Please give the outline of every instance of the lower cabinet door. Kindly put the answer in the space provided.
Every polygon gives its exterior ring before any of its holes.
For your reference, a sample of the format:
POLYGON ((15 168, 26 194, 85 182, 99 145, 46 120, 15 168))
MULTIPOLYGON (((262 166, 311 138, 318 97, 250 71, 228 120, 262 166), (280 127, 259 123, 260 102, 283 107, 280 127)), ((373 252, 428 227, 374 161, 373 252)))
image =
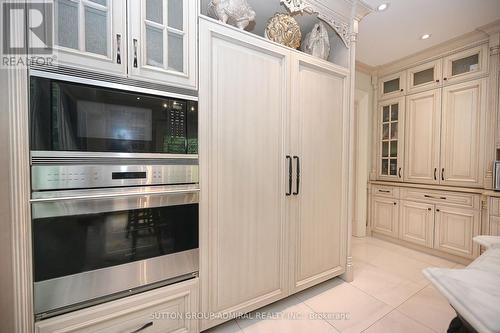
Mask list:
POLYGON ((489 234, 492 236, 500 236, 500 217, 496 216, 490 216, 490 227, 489 234))
POLYGON ((400 238, 405 241, 432 248, 433 246, 434 224, 434 205, 430 204, 407 201, 401 201, 400 230, 400 238))
POLYGON ((371 227, 372 231, 383 234, 393 237, 398 238, 398 225, 399 205, 398 200, 391 198, 385 198, 373 196, 372 198, 371 209, 371 227))
POLYGON ((434 248, 448 253, 468 258, 475 258, 478 254, 480 247, 473 243, 472 238, 479 234, 480 216, 479 211, 443 206, 436 206, 436 219, 434 248))
POLYGON ((123 333, 130 332, 153 333, 168 333, 173 332, 194 333, 199 332, 196 315, 199 306, 198 297, 199 291, 197 278, 191 280, 124 298, 52 318, 35 323, 35 333, 123 333))

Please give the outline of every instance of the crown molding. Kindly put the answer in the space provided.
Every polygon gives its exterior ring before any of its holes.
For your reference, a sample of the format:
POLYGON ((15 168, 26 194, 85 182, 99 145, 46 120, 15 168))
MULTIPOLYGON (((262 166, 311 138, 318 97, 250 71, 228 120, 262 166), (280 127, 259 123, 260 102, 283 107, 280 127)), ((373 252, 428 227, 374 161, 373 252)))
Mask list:
POLYGON ((355 65, 355 70, 366 74, 371 75, 376 71, 376 67, 368 65, 360 61, 356 60, 355 65))
POLYGON ((500 19, 496 21, 495 21, 480 27, 476 29, 490 35, 500 32, 500 19))

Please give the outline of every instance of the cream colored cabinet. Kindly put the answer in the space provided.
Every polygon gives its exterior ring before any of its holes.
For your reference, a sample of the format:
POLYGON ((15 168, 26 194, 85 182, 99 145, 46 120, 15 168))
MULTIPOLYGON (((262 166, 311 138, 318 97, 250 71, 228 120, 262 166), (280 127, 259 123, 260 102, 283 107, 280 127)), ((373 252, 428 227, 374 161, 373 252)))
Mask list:
POLYGON ((489 52, 487 43, 461 52, 456 53, 444 58, 443 63, 443 80, 444 84, 452 84, 477 78, 487 74, 488 70, 489 52))
POLYGON ((290 254, 291 284, 292 292, 301 290, 341 274, 345 268, 346 260, 346 239, 347 231, 345 222, 347 214, 347 178, 345 172, 347 165, 347 156, 344 152, 347 138, 345 129, 348 123, 346 111, 347 73, 337 67, 314 59, 308 56, 294 55, 292 65, 292 101, 291 105, 293 114, 291 132, 294 181, 290 205, 292 210, 290 254))
POLYGON ((149 81, 192 89, 197 89, 196 47, 197 43, 197 1, 187 0, 128 0, 129 44, 129 65, 131 77, 149 81))
POLYGON ((405 134, 404 180, 407 182, 418 183, 439 184, 440 142, 441 120, 441 89, 435 89, 430 91, 415 94, 406 97, 405 134))
POLYGON ((54 28, 55 36, 54 41, 58 65, 76 67, 87 70, 104 72, 118 75, 127 76, 127 42, 126 19, 126 6, 124 1, 118 0, 54 0, 54 28))
POLYGON ((434 248, 444 252, 472 259, 477 256, 479 248, 473 242, 472 237, 479 235, 480 219, 480 215, 478 211, 469 209, 462 209, 455 207, 440 205, 436 205, 435 231, 434 248))
POLYGON ((377 148, 377 167, 378 179, 382 180, 399 181, 403 181, 403 158, 404 136, 405 100, 402 96, 401 98, 386 100, 380 103, 378 115, 378 129, 379 145, 377 148))
POLYGON ((414 93, 432 89, 439 88, 442 84, 442 58, 437 60, 420 65, 407 70, 408 93, 414 93))
POLYGON ((400 228, 400 238, 405 241, 431 248, 433 247, 434 225, 434 205, 432 204, 402 200, 401 203, 400 228))
POLYGON ((489 218, 490 220, 489 235, 494 236, 500 236, 500 216, 490 216, 489 218))
POLYGON ((379 79, 379 98, 380 100, 389 98, 393 98, 400 97, 405 95, 406 81, 406 72, 404 71, 393 74, 385 76, 379 79))
MULTIPOLYGON (((288 103, 289 51, 255 37, 243 34, 237 30, 201 19, 200 24, 200 48, 202 54, 209 55, 200 67, 200 110, 204 110, 200 115, 200 185, 201 189, 200 212, 201 253, 200 271, 202 282, 202 310, 206 313, 242 313, 253 310, 287 295, 287 284, 286 261, 288 250, 287 235, 288 231, 286 193, 288 185, 288 173, 285 167, 289 143, 286 136, 289 118, 288 103)), ((202 330, 219 323, 215 320, 202 322, 202 330)))
POLYGON ((389 198, 377 196, 373 196, 371 202, 371 227, 372 231, 396 238, 398 237, 399 213, 399 207, 398 202, 400 201, 393 198, 389 198))
POLYGON ((484 129, 486 93, 486 80, 474 80, 443 88, 443 101, 441 127, 441 158, 440 183, 444 185, 452 185, 474 187, 480 187, 483 183, 483 167, 485 140, 484 129))
POLYGON ((106 333, 143 332, 170 333, 176 332, 195 333, 199 332, 198 321, 193 315, 199 311, 199 299, 198 278, 120 299, 45 320, 35 323, 35 333, 106 333))

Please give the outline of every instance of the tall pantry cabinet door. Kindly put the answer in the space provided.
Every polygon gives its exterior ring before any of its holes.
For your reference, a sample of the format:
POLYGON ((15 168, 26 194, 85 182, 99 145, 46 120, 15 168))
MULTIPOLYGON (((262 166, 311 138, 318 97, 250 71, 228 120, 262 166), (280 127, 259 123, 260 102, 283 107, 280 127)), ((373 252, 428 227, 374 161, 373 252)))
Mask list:
POLYGON ((475 80, 464 83, 448 86, 443 89, 442 127, 441 150, 441 184, 471 187, 482 187, 483 179, 482 175, 485 143, 484 139, 485 128, 484 124, 486 96, 486 80, 475 80))
MULTIPOLYGON (((200 139, 201 194, 200 201, 200 238, 202 294, 202 310, 206 313, 220 313, 224 314, 248 312, 279 299, 287 295, 286 274, 287 233, 286 194, 288 187, 288 172, 286 168, 288 102, 289 53, 283 48, 275 46, 249 35, 245 35, 236 29, 207 21, 200 18, 200 49, 204 57, 200 65, 200 139)), ((215 325, 221 321, 202 321, 202 330, 215 325)))
POLYGON ((405 159, 404 178, 405 182, 435 184, 439 184, 440 142, 441 110, 441 89, 436 89, 407 96, 406 104, 405 129, 405 159))
POLYGON ((292 101, 293 119, 291 127, 292 150, 296 156, 293 166, 294 182, 292 199, 292 232, 290 260, 292 291, 298 291, 306 288, 343 273, 345 269, 346 259, 347 215, 347 202, 348 118, 347 75, 343 70, 307 56, 294 55, 292 66, 292 101))

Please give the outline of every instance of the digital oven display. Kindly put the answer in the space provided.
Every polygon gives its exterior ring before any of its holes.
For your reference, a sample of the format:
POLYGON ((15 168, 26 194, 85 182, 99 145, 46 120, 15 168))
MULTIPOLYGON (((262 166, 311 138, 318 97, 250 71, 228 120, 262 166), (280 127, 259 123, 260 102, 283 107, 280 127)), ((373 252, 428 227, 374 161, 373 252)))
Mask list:
POLYGON ((112 175, 112 179, 118 179, 116 180, 125 179, 146 179, 147 177, 146 172, 113 172, 112 175))

